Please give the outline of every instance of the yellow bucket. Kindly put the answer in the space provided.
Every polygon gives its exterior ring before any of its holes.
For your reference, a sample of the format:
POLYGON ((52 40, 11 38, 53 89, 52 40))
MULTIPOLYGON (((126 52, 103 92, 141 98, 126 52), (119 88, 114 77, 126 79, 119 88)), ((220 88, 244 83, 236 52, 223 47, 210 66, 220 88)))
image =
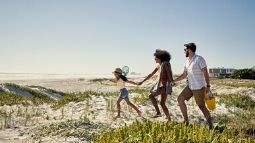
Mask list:
POLYGON ((213 96, 208 99, 205 99, 205 102, 209 110, 214 110, 216 108, 216 104, 215 97, 213 96))

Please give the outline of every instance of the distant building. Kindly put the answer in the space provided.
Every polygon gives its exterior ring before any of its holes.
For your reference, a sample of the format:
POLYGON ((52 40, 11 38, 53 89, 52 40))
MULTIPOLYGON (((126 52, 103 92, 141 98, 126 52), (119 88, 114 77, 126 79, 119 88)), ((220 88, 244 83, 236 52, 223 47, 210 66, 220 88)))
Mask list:
POLYGON ((223 68, 209 68, 209 76, 212 77, 222 77, 227 76, 232 74, 236 69, 230 68, 225 68, 221 67, 223 68))

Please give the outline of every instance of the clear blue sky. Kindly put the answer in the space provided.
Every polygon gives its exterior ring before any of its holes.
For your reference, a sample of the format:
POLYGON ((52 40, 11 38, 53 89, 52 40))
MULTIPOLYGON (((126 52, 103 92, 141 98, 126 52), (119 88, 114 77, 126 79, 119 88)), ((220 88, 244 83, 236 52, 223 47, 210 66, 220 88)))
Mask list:
POLYGON ((148 73, 152 71, 155 66, 153 54, 156 48, 166 49, 172 54, 172 58, 171 62, 174 74, 180 74, 183 70, 185 58, 183 50, 183 44, 189 42, 195 42, 197 45, 197 54, 202 55, 206 60, 209 67, 248 68, 254 66, 255 56, 254 57, 255 49, 255 0, 0 0, 0 72, 29 73, 68 73, 87 74, 110 73, 116 67, 129 66, 131 71, 142 73, 148 73))

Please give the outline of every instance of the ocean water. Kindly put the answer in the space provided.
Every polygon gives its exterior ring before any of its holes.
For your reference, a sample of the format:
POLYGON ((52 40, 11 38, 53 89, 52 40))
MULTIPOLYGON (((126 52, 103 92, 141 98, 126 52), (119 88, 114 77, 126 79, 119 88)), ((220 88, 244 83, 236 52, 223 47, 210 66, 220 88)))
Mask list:
MULTIPOLYGON (((114 77, 113 74, 54 74, 36 73, 0 73, 0 80, 21 80, 38 79, 59 79, 76 78, 92 79, 97 78, 112 78, 114 77)), ((127 76, 133 78, 137 77, 141 77, 143 75, 129 75, 127 76)))
POLYGON ((112 76, 111 74, 54 74, 36 73, 0 73, 0 80, 20 80, 37 79, 57 79, 74 78, 104 78, 108 78, 112 76))

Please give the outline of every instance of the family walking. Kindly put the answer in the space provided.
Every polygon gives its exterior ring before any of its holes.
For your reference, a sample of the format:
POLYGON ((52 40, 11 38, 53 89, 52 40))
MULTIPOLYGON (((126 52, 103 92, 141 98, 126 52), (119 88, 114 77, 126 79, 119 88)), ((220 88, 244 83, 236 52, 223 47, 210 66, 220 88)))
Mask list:
POLYGON ((193 95, 197 105, 202 112, 208 123, 210 129, 214 128, 213 127, 212 119, 209 111, 205 105, 204 99, 207 93, 210 89, 209 77, 206 63, 203 57, 196 54, 196 45, 193 43, 189 43, 184 45, 185 49, 184 48, 185 55, 187 59, 185 64, 184 71, 177 79, 173 79, 173 75, 170 62, 171 56, 166 50, 157 49, 154 54, 155 61, 157 64, 156 68, 143 80, 140 82, 136 83, 127 79, 123 74, 122 76, 122 71, 120 68, 116 68, 114 72, 116 84, 120 91, 118 100, 117 101, 117 108, 118 112, 117 117, 120 117, 120 101, 125 100, 129 106, 136 110, 139 116, 142 115, 140 110, 132 103, 130 101, 128 97, 128 91, 125 87, 126 82, 137 85, 140 85, 157 73, 158 75, 155 83, 152 87, 150 91, 149 98, 156 111, 155 115, 151 118, 156 118, 162 116, 158 106, 158 103, 155 97, 160 95, 161 99, 160 100, 160 104, 165 115, 167 120, 170 121, 171 119, 169 111, 166 105, 167 98, 172 92, 172 88, 179 80, 187 79, 187 85, 180 94, 177 99, 180 109, 184 119, 184 121, 188 126, 189 122, 187 111, 187 107, 184 100, 188 101, 193 95))

